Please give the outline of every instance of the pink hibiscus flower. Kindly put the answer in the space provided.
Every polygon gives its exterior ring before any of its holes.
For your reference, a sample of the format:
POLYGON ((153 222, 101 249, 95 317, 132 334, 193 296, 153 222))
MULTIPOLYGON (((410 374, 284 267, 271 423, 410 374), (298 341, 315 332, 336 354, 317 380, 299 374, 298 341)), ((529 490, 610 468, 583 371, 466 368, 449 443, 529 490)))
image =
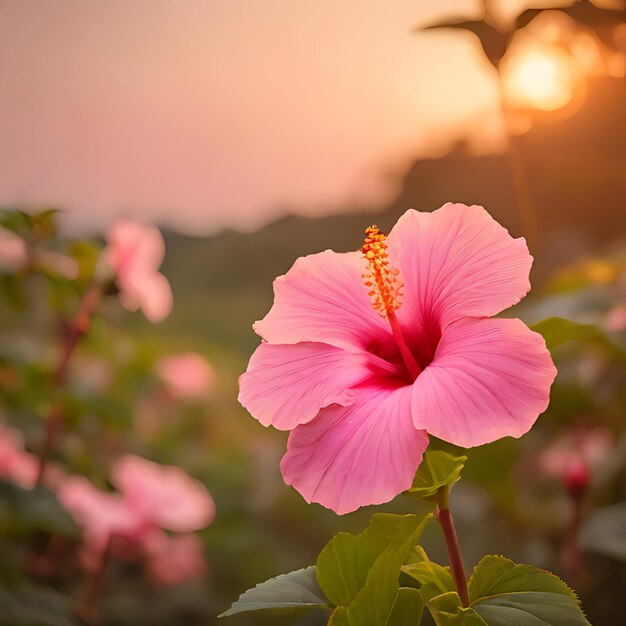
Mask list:
POLYGON ((108 245, 105 250, 105 258, 117 275, 117 285, 120 291, 120 300, 123 306, 132 312, 140 308, 148 320, 154 322, 162 321, 170 313, 173 303, 171 288, 167 280, 158 270, 164 259, 165 247, 161 232, 154 226, 145 226, 129 220, 117 220, 107 234, 108 245))
POLYGON ((207 571, 207 565, 205 560, 202 542, 198 536, 193 534, 170 536, 160 530, 155 530, 145 537, 143 544, 147 560, 148 571, 155 582, 163 585, 172 586, 186 581, 204 576, 207 571))
POLYGON ((572 495, 577 495, 586 489, 591 479, 591 474, 611 460, 610 452, 614 444, 614 437, 610 430, 604 427, 597 427, 590 429, 582 427, 573 429, 557 437, 540 455, 538 459, 538 466, 543 472, 561 480, 565 486, 572 495))
POLYGON ((208 394, 215 381, 215 373, 207 361, 200 354, 190 352, 164 358, 158 362, 155 368, 156 373, 162 381, 170 395, 177 399, 187 399, 200 398, 208 394))
POLYGON ((119 494, 104 492, 97 488, 87 479, 81 476, 69 476, 63 481, 57 492, 57 496, 62 505, 70 512, 83 531, 84 548, 82 555, 84 565, 90 569, 98 566, 105 550, 111 547, 111 540, 114 536, 136 544, 151 525, 142 514, 129 505, 119 494))
POLYGON ((21 268, 28 261, 28 253, 25 240, 14 233, 13 232, 0 227, 0 272, 13 272, 21 268))
POLYGON ((36 456, 28 452, 24 448, 24 442, 21 433, 17 430, 1 425, 0 426, 0 479, 6 480, 12 482, 25 489, 33 489, 36 483, 38 468, 38 460, 36 456))
POLYGON ((185 533, 194 531, 208 526, 215 518, 215 506, 212 497, 201 482, 191 477, 180 467, 161 465, 140 457, 128 454, 118 459, 112 470, 111 477, 113 483, 122 493, 126 503, 145 518, 150 520, 156 525, 164 529, 185 533))
POLYGON ((281 467, 285 482, 295 487, 308 502, 318 502, 342 515, 364 505, 384 503, 409 487, 428 443, 428 433, 459 446, 469 447, 484 444, 506 436, 518 437, 527 432, 549 403, 549 390, 556 372, 542 336, 530 331, 519 319, 488 319, 517 302, 530 290, 529 273, 532 261, 524 239, 513 239, 482 207, 448 203, 433 213, 406 211, 387 238, 374 227, 368 229, 362 252, 336 253, 330 250, 298 259, 286 275, 275 279, 275 303, 265 318, 255 324, 255 330, 264 340, 252 357, 246 373, 240 379, 239 401, 264 425, 292 431, 281 467))
POLYGON ((605 321, 605 325, 609 330, 618 331, 622 331, 626 330, 626 303, 621 303, 612 308, 606 315, 605 321))

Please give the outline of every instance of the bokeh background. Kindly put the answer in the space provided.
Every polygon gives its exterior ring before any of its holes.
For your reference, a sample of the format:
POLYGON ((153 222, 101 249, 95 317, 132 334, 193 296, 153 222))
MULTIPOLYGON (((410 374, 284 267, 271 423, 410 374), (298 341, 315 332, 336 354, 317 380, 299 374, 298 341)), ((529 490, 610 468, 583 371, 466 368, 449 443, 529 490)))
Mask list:
MULTIPOLYGON (((169 587, 149 582, 139 564, 117 558, 109 566, 102 605, 105 625, 211 624, 243 590, 277 574, 309 565, 335 531, 363 529, 374 507, 341 518, 304 500, 281 482, 279 467, 286 434, 262 428, 237 402, 237 379, 259 341, 251 327, 272 305, 272 279, 286 272, 297 257, 328 248, 344 251, 360 248, 363 229, 374 221, 387 230, 406 209, 433 210, 448 201, 481 204, 515 236, 526 236, 534 258, 532 294, 513 312, 529 323, 557 315, 586 325, 574 341, 565 342, 553 351, 559 372, 550 407, 529 435, 470 451, 464 481, 454 489, 453 504, 468 567, 488 552, 556 571, 579 591, 592 624, 621 623, 621 592, 626 584, 626 127, 626 12, 621 2, 425 1, 369 2, 216 0, 105 2, 2 0, 0 4, 0 206, 34 213, 57 208, 38 225, 15 226, 14 213, 3 225, 17 228, 38 247, 72 258, 80 270, 77 279, 49 267, 35 273, 0 267, 0 408, 2 420, 23 432, 28 450, 37 451, 53 391, 53 370, 63 328, 74 313, 108 229, 118 216, 160 225, 167 247, 162 270, 173 288, 174 309, 159 325, 121 309, 113 291, 105 298, 88 333, 74 355, 63 400, 66 428, 54 460, 104 486, 111 460, 126 450, 185 469, 205 483, 218 505, 216 520, 200 533, 209 570, 205 577, 169 587), (162 358, 191 351, 202 354, 212 369, 211 384, 196 398, 168 395, 156 366, 162 358), (559 460, 564 454, 582 460, 590 475, 580 502, 582 563, 574 568, 566 555, 574 502, 559 460)), ((33 583, 55 591, 45 624, 61 624, 84 592, 84 578, 66 537, 58 552, 49 553, 50 538, 66 532, 41 512, 17 511, 12 491, 0 503, 0 606, 39 602, 29 591, 33 583)), ((228 618, 234 625, 296 623, 298 616, 228 618)), ((424 537, 430 557, 446 560, 435 526, 424 537)), ((412 512, 416 505, 399 497, 383 510, 412 512)))

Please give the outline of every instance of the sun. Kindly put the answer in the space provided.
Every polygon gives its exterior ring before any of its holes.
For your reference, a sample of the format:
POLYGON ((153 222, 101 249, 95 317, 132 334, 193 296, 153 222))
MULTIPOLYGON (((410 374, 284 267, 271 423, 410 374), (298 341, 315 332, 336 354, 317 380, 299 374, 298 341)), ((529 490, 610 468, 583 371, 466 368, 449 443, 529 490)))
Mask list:
POLYGON ((521 51, 508 61, 504 74, 504 87, 507 98, 515 105, 527 108, 533 108, 545 111, 553 111, 564 107, 572 100, 578 79, 577 74, 573 61, 566 51, 556 46, 529 47, 526 51, 521 51))

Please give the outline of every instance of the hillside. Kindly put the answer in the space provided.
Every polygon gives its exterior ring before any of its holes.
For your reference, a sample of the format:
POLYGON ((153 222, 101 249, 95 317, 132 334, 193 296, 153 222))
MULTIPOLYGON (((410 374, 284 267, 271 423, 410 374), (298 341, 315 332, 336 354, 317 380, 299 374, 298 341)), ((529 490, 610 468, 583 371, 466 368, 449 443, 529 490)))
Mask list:
POLYGON ((289 216, 253 233, 224 232, 214 237, 197 238, 166 232, 168 253, 164 269, 174 285, 177 305, 169 324, 186 334, 200 334, 211 341, 238 346, 246 351, 257 342, 250 328, 251 323, 263 315, 272 303, 271 283, 274 277, 285 272, 297 257, 328 248, 343 251, 359 248, 364 227, 374 221, 388 229, 406 208, 433 209, 448 201, 482 204, 515 235, 527 235, 535 258, 534 281, 539 284, 554 267, 598 246, 626 237, 626 81, 616 79, 596 83, 584 105, 575 115, 543 114, 536 117, 531 131, 516 139, 523 163, 536 216, 525 217, 516 198, 515 185, 509 154, 473 157, 462 144, 442 159, 417 160, 404 176, 399 194, 385 206, 377 207, 373 213, 356 212, 345 206, 333 216, 315 219, 289 216), (529 223, 536 218, 540 238, 528 233, 529 223))

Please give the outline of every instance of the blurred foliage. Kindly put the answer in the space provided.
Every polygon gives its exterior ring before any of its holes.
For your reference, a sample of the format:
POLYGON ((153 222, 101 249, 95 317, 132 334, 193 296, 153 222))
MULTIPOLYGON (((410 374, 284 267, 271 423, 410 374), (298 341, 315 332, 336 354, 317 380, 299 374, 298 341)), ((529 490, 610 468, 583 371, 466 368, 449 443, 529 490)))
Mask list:
POLYGON ((588 550, 603 554, 615 559, 619 559, 626 562, 626 503, 622 502, 615 505, 604 507, 589 515, 582 529, 581 538, 582 545, 588 550))
POLYGON ((484 55, 494 67, 498 68, 510 46, 516 33, 527 26, 538 16, 548 11, 556 10, 567 15, 579 24, 592 29, 609 49, 617 49, 614 33, 617 26, 626 22, 626 6, 618 4, 606 6, 597 6, 588 0, 574 0, 571 6, 545 6, 525 9, 509 24, 501 24, 491 13, 489 0, 483 0, 483 12, 479 19, 452 18, 437 23, 418 26, 415 31, 451 29, 470 32, 479 39, 484 55))
MULTIPOLYGON (((104 487, 111 458, 128 450, 183 467, 203 480, 218 503, 217 521, 202 534, 210 569, 207 578, 162 590, 146 580, 136 563, 111 563, 103 606, 106 625, 152 626, 210 624, 243 590, 283 572, 310 565, 333 533, 363 529, 375 506, 341 518, 315 505, 308 505, 282 482, 278 468, 286 434, 263 429, 236 403, 238 377, 259 340, 250 328, 272 303, 271 282, 299 256, 329 248, 341 251, 359 248, 363 228, 373 220, 388 228, 409 205, 424 210, 455 199, 482 204, 516 234, 523 224, 506 155, 474 156, 461 145, 445 158, 419 161, 410 168, 395 198, 387 206, 321 219, 287 217, 254 234, 226 232, 206 240, 165 232, 168 251, 164 268, 174 290, 175 310, 158 328, 121 309, 111 288, 73 359, 62 401, 66 432, 53 460, 67 471, 85 474, 104 487), (160 357, 191 349, 204 354, 218 372, 215 389, 208 399, 180 402, 169 396, 153 370, 160 357)), ((540 208, 541 239, 534 243, 534 293, 513 311, 544 335, 559 369, 550 406, 531 433, 520 440, 506 439, 468 452, 463 481, 451 495, 467 564, 474 564, 487 551, 497 550, 519 561, 531 561, 567 577, 561 556, 563 538, 570 523, 571 503, 561 480, 542 471, 541 452, 578 427, 605 426, 612 434, 612 444, 592 470, 592 482, 584 497, 582 540, 588 577, 578 585, 593 624, 617 624, 622 617, 619 593, 625 583, 623 501, 626 497, 626 329, 611 319, 626 303, 626 251, 623 210, 626 191, 623 112, 624 80, 596 84, 577 117, 549 120, 539 115, 532 131, 518 139, 535 201, 540 208)), ((42 420, 50 408, 57 355, 81 296, 95 274, 102 240, 74 241, 58 236, 55 209, 32 213, 8 210, 0 212, 0 225, 25 240, 29 259, 20 272, 0 274, 0 417, 25 433, 27 448, 35 453, 41 448, 42 420), (56 254, 76 265, 74 277, 61 270, 56 254)), ((0 485, 0 625, 38 624, 56 626, 76 623, 70 614, 83 599, 86 591, 76 556, 77 529, 47 489, 29 491, 1 481, 0 485)), ((488 59, 497 67, 516 30, 524 27, 544 9, 529 9, 509 26, 463 18, 421 28, 459 28, 477 36, 488 59)), ((624 11, 605 10, 583 0, 560 10, 593 29, 608 47, 614 24, 625 21, 624 11)), ((325 615, 232 617, 231 624, 326 623, 325 615)), ((435 529, 426 527, 422 539, 435 560, 447 561, 435 529)), ((424 513, 432 507, 399 497, 386 510, 424 513)), ((414 570, 446 585, 445 568, 434 573, 425 551, 414 570)), ((442 447, 454 457, 458 450, 442 447)))
POLYGON ((33 213, 29 213, 19 210, 5 210, 0 211, 0 226, 33 243, 40 243, 52 238, 56 235, 58 231, 56 217, 58 213, 58 209, 50 209, 33 213))
POLYGON ((11 626, 25 625, 33 626, 71 626, 75 623, 72 618, 68 599, 61 594, 44 587, 24 585, 17 589, 5 588, 0 588, 0 626, 11 626))
MULTIPOLYGON (((344 216, 338 229, 312 229, 306 220, 288 219, 255 235, 227 235, 206 241, 169 235, 166 272, 174 287, 176 307, 172 317, 158 327, 122 310, 113 291, 105 296, 87 336, 76 350, 61 401, 66 420, 64 440, 52 460, 69 472, 83 473, 105 487, 110 461, 127 449, 165 463, 178 464, 203 480, 218 503, 216 522, 202 533, 210 569, 208 578, 167 589, 155 588, 132 562, 111 564, 103 606, 107 625, 209 624, 245 589, 279 574, 314 563, 318 552, 337 530, 353 531, 363 527, 375 506, 341 518, 315 505, 308 505, 282 482, 278 468, 286 434, 263 429, 236 403, 237 379, 258 340, 249 328, 271 305, 270 278, 285 271, 295 256, 329 246, 341 249, 357 248, 364 216, 344 216), (211 396, 182 402, 169 396, 153 368, 161 357, 190 349, 201 352, 214 366, 218 378, 211 396), (310 238, 289 237, 303 222, 310 238), (241 254, 239 242, 244 242, 248 254, 241 254), (207 271, 189 272, 201 264, 207 271)), ((563 533, 568 524, 569 499, 560 479, 542 473, 538 453, 578 424, 606 426, 613 434, 613 443, 599 467, 593 469, 593 483, 585 498, 585 514, 590 519, 624 497, 626 478, 623 431, 626 391, 623 358, 626 342, 624 330, 610 325, 611 313, 626 301, 626 248, 615 246, 555 270, 514 313, 535 324, 552 348, 559 372, 550 406, 531 433, 519 440, 506 439, 467 453, 463 480, 452 494, 460 537, 469 565, 494 548, 518 561, 531 561, 566 575, 559 558, 563 533), (577 321, 557 320, 558 315, 577 321)), ((10 276, 24 296, 21 306, 6 306, 0 313, 0 410, 5 421, 24 432, 28 449, 36 452, 41 444, 43 416, 49 411, 56 357, 68 325, 96 267, 101 241, 81 242, 50 238, 45 245, 75 260, 81 269, 77 280, 35 271, 10 276)), ((85 594, 74 550, 77 530, 47 490, 29 492, 8 483, 0 483, 1 579, 9 581, 3 591, 16 616, 31 592, 33 607, 48 600, 38 599, 39 585, 58 590, 75 608, 85 594)), ((234 624, 324 623, 324 617, 250 616, 228 618, 234 624)), ((580 589, 595 624, 610 623, 611 604, 593 605, 595 587, 592 581, 580 589)), ((447 562, 435 529, 427 527, 423 536, 424 546, 436 561, 447 562)), ((399 497, 384 509, 399 513, 428 511, 432 506, 399 497)), ((602 559, 620 560, 619 548, 612 556, 586 539, 584 543, 602 559)), ((458 450, 439 442, 443 455, 458 456, 458 450)))
POLYGON ((4 537, 22 538, 31 536, 37 533, 56 534, 68 537, 77 537, 79 533, 76 524, 69 514, 60 505, 51 491, 41 486, 31 490, 24 489, 7 481, 0 481, 0 532, 4 537))

